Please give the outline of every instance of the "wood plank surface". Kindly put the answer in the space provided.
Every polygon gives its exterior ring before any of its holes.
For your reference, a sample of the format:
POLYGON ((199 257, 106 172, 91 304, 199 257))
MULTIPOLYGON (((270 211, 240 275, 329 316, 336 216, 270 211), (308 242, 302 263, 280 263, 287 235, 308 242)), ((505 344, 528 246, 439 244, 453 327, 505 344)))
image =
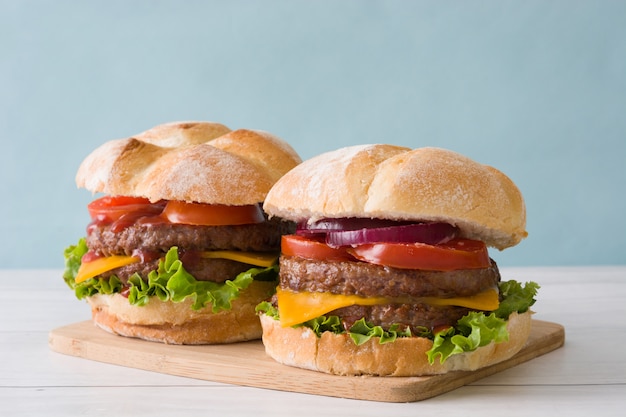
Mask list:
POLYGON ((524 348, 511 359, 473 372, 454 372, 442 375, 425 377, 405 377, 337 376, 281 365, 266 355, 261 341, 256 341, 226 345, 192 346, 168 345, 112 335, 94 326, 91 321, 79 322, 52 330, 49 334, 49 345, 52 350, 60 353, 97 361, 167 374, 237 385, 335 397, 386 402, 412 402, 431 398, 532 359, 556 349, 564 345, 565 335, 563 326, 550 322, 533 320, 530 338, 524 348))

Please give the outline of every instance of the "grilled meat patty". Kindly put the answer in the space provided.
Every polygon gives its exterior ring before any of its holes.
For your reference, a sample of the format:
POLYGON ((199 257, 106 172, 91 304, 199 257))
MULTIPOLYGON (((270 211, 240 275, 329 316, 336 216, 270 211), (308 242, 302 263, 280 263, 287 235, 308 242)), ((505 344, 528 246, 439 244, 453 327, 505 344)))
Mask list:
POLYGON ((356 261, 323 261, 310 260, 298 257, 281 256, 280 263, 280 287, 295 291, 326 292, 349 295, 397 297, 405 296, 422 297, 439 297, 470 296, 487 289, 496 287, 501 278, 496 264, 492 259, 490 268, 447 271, 431 271, 394 268, 356 261))
POLYGON ((442 326, 453 325, 472 309, 454 306, 435 306, 420 302, 419 297, 438 297, 445 298, 470 296, 498 286, 500 274, 496 264, 492 259, 490 268, 447 271, 434 271, 403 269, 394 268, 356 261, 324 261, 310 260, 298 257, 282 256, 280 262, 280 287, 295 291, 322 292, 369 297, 400 297, 397 303, 369 306, 358 305, 341 308, 327 313, 340 317, 345 328, 349 329, 355 322, 363 318, 369 323, 388 329, 392 324, 399 324, 404 327, 409 326, 415 334, 426 328, 430 330, 442 326), (413 303, 409 298, 415 298, 413 303))
POLYGON ((106 277, 115 275, 125 283, 134 272, 146 279, 149 272, 156 269, 159 261, 172 246, 178 247, 179 257, 185 269, 198 280, 203 281, 223 282, 228 279, 232 279, 240 273, 250 269, 251 265, 231 260, 202 258, 200 251, 223 250, 265 252, 278 252, 280 248, 280 239, 282 234, 292 233, 296 227, 293 223, 274 218, 258 224, 227 226, 200 226, 168 223, 164 222, 146 223, 136 223, 120 231, 114 232, 109 225, 93 225, 89 227, 86 240, 89 250, 97 256, 131 255, 142 256, 142 261, 109 271, 101 276, 106 277))
POLYGON ((136 251, 165 253, 170 247, 175 246, 182 250, 229 250, 252 251, 276 251, 280 249, 280 239, 282 234, 292 233, 294 229, 294 224, 274 218, 262 223, 230 226, 204 226, 164 223, 136 223, 118 232, 113 232, 109 226, 93 226, 89 228, 87 236, 87 246, 98 255, 106 256, 117 255, 131 255, 136 251))

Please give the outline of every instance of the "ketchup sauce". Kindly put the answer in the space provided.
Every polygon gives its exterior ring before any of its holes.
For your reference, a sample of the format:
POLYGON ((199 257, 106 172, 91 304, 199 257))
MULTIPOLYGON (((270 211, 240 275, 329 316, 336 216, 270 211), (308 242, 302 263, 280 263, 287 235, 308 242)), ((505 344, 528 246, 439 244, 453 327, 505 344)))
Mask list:
POLYGON ((155 224, 166 223, 169 221, 161 215, 166 205, 165 201, 155 203, 137 204, 128 205, 126 212, 123 207, 115 207, 116 216, 112 216, 108 213, 106 208, 102 209, 102 213, 96 213, 87 227, 87 234, 90 235, 94 229, 104 226, 110 226, 110 230, 114 233, 118 233, 135 224, 155 224))

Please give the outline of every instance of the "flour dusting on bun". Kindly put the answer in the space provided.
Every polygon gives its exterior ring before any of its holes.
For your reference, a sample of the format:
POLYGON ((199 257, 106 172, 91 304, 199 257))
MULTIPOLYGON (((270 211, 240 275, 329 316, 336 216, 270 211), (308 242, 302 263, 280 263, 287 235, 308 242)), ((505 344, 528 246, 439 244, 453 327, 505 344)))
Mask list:
POLYGON ((502 280, 497 264, 489 255, 488 248, 504 249, 516 245, 527 236, 525 203, 517 186, 502 172, 451 151, 432 147, 413 149, 391 145, 378 144, 347 147, 320 155, 304 162, 279 179, 265 198, 264 209, 269 215, 293 221, 298 225, 295 233, 282 236, 279 283, 275 296, 257 308, 261 317, 265 350, 275 360, 287 365, 341 375, 416 376, 440 374, 455 370, 474 370, 508 359, 522 348, 530 333, 532 311, 538 284, 502 280))
POLYGON ((158 126, 132 137, 109 141, 93 151, 81 164, 76 175, 77 185, 100 195, 87 206, 92 219, 84 237, 65 251, 66 267, 64 279, 79 299, 85 299, 91 304, 93 321, 96 325, 114 334, 173 344, 205 344, 226 343, 258 339, 262 331, 254 307, 274 293, 277 279, 277 262, 281 236, 295 231, 295 223, 274 217, 270 220, 261 208, 266 195, 276 180, 302 161, 291 146, 281 139, 264 131, 241 129, 233 131, 221 124, 210 122, 176 122, 158 126))

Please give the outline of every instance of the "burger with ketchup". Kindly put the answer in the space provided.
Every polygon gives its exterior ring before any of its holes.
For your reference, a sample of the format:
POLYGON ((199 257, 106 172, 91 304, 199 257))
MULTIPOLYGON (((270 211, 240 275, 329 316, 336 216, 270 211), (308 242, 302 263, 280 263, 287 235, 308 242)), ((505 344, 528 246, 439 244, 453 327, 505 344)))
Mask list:
POLYGON ((473 161, 455 152, 438 148, 411 149, 388 145, 364 145, 344 148, 317 156, 301 164, 282 177, 269 191, 263 209, 270 215, 298 223, 296 233, 282 236, 279 283, 275 296, 257 307, 263 328, 263 341, 267 355, 284 364, 339 375, 417 376, 440 374, 455 370, 474 370, 508 359, 522 348, 530 334, 531 310, 539 285, 502 279, 496 263, 490 258, 488 247, 502 249, 518 244, 525 236, 525 206, 521 193, 512 181, 500 171, 473 161))
POLYGON ((261 206, 269 189, 281 176, 300 162, 300 158, 286 142, 266 132, 240 129, 233 131, 218 123, 202 122, 185 122, 161 125, 130 138, 110 141, 93 151, 82 163, 76 176, 77 185, 102 195, 88 205, 91 221, 84 237, 65 250, 66 268, 63 278, 79 299, 86 299, 90 304, 94 323, 103 329, 119 335, 175 344, 206 344, 235 342, 260 338, 261 328, 254 306, 274 293, 281 235, 295 231, 294 223, 275 218, 268 219, 261 206))

